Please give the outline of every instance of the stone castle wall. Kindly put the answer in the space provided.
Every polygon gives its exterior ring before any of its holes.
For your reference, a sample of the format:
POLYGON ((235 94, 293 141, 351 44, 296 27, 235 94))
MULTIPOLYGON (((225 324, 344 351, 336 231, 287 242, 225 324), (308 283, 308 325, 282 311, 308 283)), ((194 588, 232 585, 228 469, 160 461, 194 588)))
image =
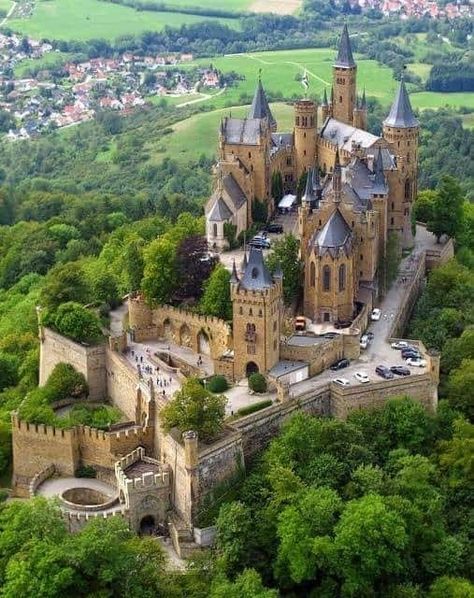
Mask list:
POLYGON ((165 338, 179 345, 190 348, 197 353, 207 353, 214 359, 218 358, 228 349, 232 347, 232 335, 229 325, 224 321, 214 317, 204 316, 185 310, 165 305, 154 308, 149 308, 141 296, 129 297, 129 324, 137 341, 149 340, 159 338, 165 338))
POLYGON ((136 416, 136 404, 137 388, 139 384, 139 377, 137 372, 123 356, 119 353, 107 348, 105 358, 107 389, 107 394, 113 404, 119 408, 126 416, 129 420, 134 420, 136 416))
POLYGON ((105 355, 105 343, 97 346, 88 346, 72 341, 48 328, 40 327, 40 363, 39 382, 40 386, 44 385, 57 363, 67 363, 72 365, 76 370, 84 375, 89 385, 89 394, 90 398, 98 400, 105 398, 106 394, 105 355))

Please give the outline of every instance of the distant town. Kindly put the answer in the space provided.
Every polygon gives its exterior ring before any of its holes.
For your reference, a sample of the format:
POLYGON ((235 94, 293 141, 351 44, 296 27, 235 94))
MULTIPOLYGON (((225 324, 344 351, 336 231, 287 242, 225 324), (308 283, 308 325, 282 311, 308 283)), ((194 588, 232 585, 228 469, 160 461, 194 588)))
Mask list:
POLYGON ((473 5, 469 2, 451 2, 443 6, 434 0, 352 0, 350 3, 352 7, 357 6, 364 10, 369 9, 373 9, 381 11, 384 16, 391 16, 398 15, 401 19, 429 17, 435 19, 447 18, 448 19, 465 18, 473 15, 473 5))
POLYGON ((12 114, 12 126, 6 135, 9 140, 25 139, 53 129, 75 125, 91 119, 101 110, 114 110, 125 114, 135 107, 144 105, 155 96, 166 98, 182 98, 186 103, 186 97, 204 90, 215 90, 226 86, 221 74, 211 66, 199 68, 178 69, 179 65, 193 61, 193 54, 171 54, 164 56, 138 56, 127 52, 116 58, 96 58, 78 63, 67 62, 61 66, 54 66, 37 71, 35 77, 15 78, 12 71, 22 61, 40 59, 47 54, 55 51, 51 44, 15 35, 0 35, 0 109, 12 114))

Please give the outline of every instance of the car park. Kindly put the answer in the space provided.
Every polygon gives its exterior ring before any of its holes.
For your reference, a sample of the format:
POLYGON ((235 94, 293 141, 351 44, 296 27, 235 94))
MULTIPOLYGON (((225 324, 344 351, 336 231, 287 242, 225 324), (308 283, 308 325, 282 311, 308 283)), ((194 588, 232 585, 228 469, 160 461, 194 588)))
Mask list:
POLYGON ((390 371, 395 374, 398 375, 403 376, 407 376, 411 374, 411 372, 408 367, 401 365, 398 365, 390 367, 390 371))
POLYGON ((391 343, 391 348, 398 350, 400 350, 411 347, 410 346, 409 343, 405 341, 398 341, 391 343))
POLYGON ((419 359, 409 358, 405 361, 407 365, 413 367, 419 367, 421 368, 426 367, 427 362, 423 359, 419 359))
POLYGON ((378 308, 374 308, 372 311, 371 315, 371 319, 372 321, 376 321, 380 320, 381 314, 381 310, 378 308))
POLYGON ((350 386, 350 381, 345 378, 337 378, 333 380, 334 383, 339 385, 342 386, 350 386))
POLYGON ((366 373, 362 372, 356 372, 354 375, 355 378, 362 384, 370 382, 370 378, 369 377, 366 373))
POLYGON ((337 361, 329 367, 332 371, 336 371, 347 367, 351 364, 350 363, 349 359, 344 358, 337 361))
POLYGON ((269 223, 266 227, 266 229, 269 233, 282 234, 284 231, 283 227, 281 224, 273 223, 269 223))
POLYGON ((387 366, 382 365, 378 365, 375 369, 375 372, 381 377, 385 379, 390 379, 394 378, 394 375, 387 366))

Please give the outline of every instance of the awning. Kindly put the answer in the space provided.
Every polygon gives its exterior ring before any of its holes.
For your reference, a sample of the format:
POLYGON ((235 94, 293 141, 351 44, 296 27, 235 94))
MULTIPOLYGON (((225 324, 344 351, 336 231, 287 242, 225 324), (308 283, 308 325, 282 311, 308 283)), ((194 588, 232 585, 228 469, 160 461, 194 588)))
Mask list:
POLYGON ((278 209, 291 208, 296 202, 296 195, 288 194, 284 196, 283 196, 278 205, 278 209))

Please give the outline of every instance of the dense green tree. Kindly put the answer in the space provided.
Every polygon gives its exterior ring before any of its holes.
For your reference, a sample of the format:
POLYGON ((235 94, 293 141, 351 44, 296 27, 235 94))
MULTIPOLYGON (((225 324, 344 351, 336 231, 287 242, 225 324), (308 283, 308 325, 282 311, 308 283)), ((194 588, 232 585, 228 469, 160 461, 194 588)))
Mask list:
POLYGON ((196 431, 201 439, 208 440, 216 436, 223 426, 227 399, 223 396, 211 394, 196 378, 189 378, 182 387, 160 412, 160 420, 166 432, 176 427, 182 432, 190 430, 196 431))
POLYGON ((446 394, 451 405, 462 413, 473 422, 474 420, 474 402, 473 398, 474 378, 474 359, 466 359, 461 362, 461 366, 450 373, 446 387, 446 394))
POLYGON ((227 575, 232 577, 248 563, 249 548, 252 543, 253 525, 252 517, 250 509, 246 506, 239 502, 232 502, 221 507, 217 523, 216 549, 223 568, 227 575))
POLYGON ((130 291, 136 291, 140 290, 144 271, 144 262, 142 250, 143 244, 140 240, 133 239, 125 245, 124 256, 124 260, 127 289, 130 291))
POLYGON ((230 291, 230 274, 223 265, 217 265, 212 272, 204 288, 204 292, 200 302, 200 310, 203 314, 220 318, 226 320, 232 320, 232 305, 230 291))
POLYGON ((217 260, 209 255, 207 241, 205 237, 198 235, 193 235, 183 239, 177 249, 176 259, 177 279, 177 287, 175 293, 180 300, 192 299, 196 300, 200 298, 203 292, 203 287, 215 266, 217 260))
POLYGON ((177 281, 175 264, 176 252, 176 246, 169 238, 161 237, 152 242, 146 249, 144 253, 144 274, 142 282, 142 288, 148 301, 158 303, 169 303, 176 288, 177 281))
POLYGON ((429 598, 474 598, 474 585, 466 579, 446 576, 445 577, 441 577, 434 582, 428 595, 429 598))
POLYGON ((46 319, 46 324, 51 323, 57 331, 61 334, 79 342, 94 343, 98 342, 102 337, 102 333, 100 323, 98 318, 94 313, 78 303, 72 302, 67 302, 59 306, 55 312, 46 319))
POLYGON ((458 368, 464 359, 474 359, 474 327, 469 327, 457 338, 451 338, 447 340, 444 346, 441 358, 441 368, 444 373, 448 373, 452 370, 458 368))
POLYGON ((264 587, 261 578, 257 572, 252 569, 246 569, 232 582, 226 579, 219 578, 213 585, 210 594, 210 598, 277 598, 278 594, 277 590, 268 589, 264 587))
POLYGON ((18 373, 19 363, 18 358, 12 355, 6 353, 0 352, 0 391, 10 386, 15 386, 18 381, 18 373))
POLYGON ((462 189, 457 181, 453 177, 447 176, 443 176, 437 188, 433 203, 431 219, 427 223, 427 227, 429 231, 433 232, 439 242, 442 235, 447 235, 455 239, 462 232, 464 212, 463 210, 464 196, 462 189))
POLYGON ((427 223, 433 219, 433 213, 435 201, 437 196, 437 192, 431 189, 427 189, 419 192, 413 207, 413 216, 415 220, 423 223, 427 223))
POLYGON ((301 288, 303 267, 302 262, 299 257, 299 241, 293 234, 286 234, 282 239, 275 242, 273 246, 273 250, 267 260, 268 265, 271 271, 274 273, 279 265, 283 273, 283 287, 285 303, 290 304, 297 299, 301 288))
POLYGON ((69 302, 85 303, 91 295, 86 281, 84 272, 80 265, 75 263, 62 264, 53 268, 49 272, 42 290, 40 299, 42 306, 48 309, 54 309, 62 303, 69 302))

